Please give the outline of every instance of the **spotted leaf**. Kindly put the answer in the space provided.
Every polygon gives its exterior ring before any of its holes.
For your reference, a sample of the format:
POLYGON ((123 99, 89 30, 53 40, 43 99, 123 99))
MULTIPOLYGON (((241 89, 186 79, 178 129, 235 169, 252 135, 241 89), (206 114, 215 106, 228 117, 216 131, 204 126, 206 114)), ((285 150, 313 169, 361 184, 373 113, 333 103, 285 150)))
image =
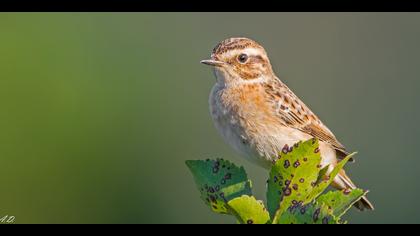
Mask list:
POLYGON ((186 161, 186 163, 194 177, 197 186, 200 192, 202 200, 215 212, 224 214, 228 214, 227 202, 237 197, 241 197, 243 195, 252 195, 251 186, 251 182, 248 178, 246 173, 243 167, 238 167, 231 163, 222 159, 218 159, 216 160, 202 160, 186 161))
POLYGON ((296 204, 291 206, 280 216, 276 219, 275 224, 338 224, 343 223, 340 219, 332 214, 333 212, 327 205, 320 203, 312 203, 304 205, 300 204, 296 204))
POLYGON ((333 210, 332 214, 338 217, 341 217, 352 205, 358 201, 364 196, 368 193, 367 192, 360 189, 355 189, 353 190, 352 190, 331 191, 318 197, 317 202, 321 204, 323 204, 329 207, 333 210))
POLYGON ((244 224, 266 224, 270 219, 269 214, 264 205, 261 201, 256 200, 253 196, 243 195, 232 200, 228 202, 228 206, 232 214, 235 215, 239 223, 244 224))
POLYGON ((320 180, 316 183, 316 185, 312 191, 306 198, 304 202, 305 204, 311 202, 316 198, 323 192, 324 192, 327 187, 332 183, 334 179, 337 175, 343 168, 345 165, 356 153, 352 153, 345 158, 337 164, 333 170, 328 175, 326 172, 324 177, 317 178, 320 180))
POLYGON ((299 142, 291 147, 285 146, 279 155, 270 172, 270 176, 268 181, 267 198, 267 204, 270 215, 274 219, 280 215, 290 206, 304 201, 309 193, 312 191, 318 178, 318 174, 320 170, 320 166, 321 158, 319 150, 319 144, 317 139, 311 139, 304 142, 299 142))

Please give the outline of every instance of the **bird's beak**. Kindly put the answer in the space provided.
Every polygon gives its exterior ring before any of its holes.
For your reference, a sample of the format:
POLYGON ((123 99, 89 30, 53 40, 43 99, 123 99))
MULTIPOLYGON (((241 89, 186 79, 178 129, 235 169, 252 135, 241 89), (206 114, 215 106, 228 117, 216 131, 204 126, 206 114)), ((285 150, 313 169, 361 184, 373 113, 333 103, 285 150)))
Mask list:
POLYGON ((225 63, 221 61, 214 60, 208 59, 210 60, 201 60, 200 63, 207 65, 219 67, 224 65, 225 63))

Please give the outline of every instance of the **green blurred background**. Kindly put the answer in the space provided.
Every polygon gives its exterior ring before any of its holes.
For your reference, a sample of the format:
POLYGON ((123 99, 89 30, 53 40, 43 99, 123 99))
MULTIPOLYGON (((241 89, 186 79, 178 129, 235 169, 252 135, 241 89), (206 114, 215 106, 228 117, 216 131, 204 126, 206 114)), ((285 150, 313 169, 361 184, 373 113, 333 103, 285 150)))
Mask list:
POLYGON ((0 20, 0 215, 15 215, 17 223, 235 223, 233 218, 212 213, 200 200, 191 175, 184 164, 184 160, 223 157, 245 166, 254 184, 256 196, 265 200, 265 181, 268 173, 239 158, 222 140, 214 128, 208 112, 208 95, 215 80, 209 68, 198 63, 210 55, 211 50, 220 41, 231 36, 246 36, 259 41, 267 50, 277 73, 320 117, 350 150, 358 151, 357 162, 347 166, 348 172, 359 186, 371 190, 369 197, 376 207, 376 211, 360 213, 352 209, 346 218, 352 223, 420 223, 420 171, 420 158, 416 150, 419 146, 420 90, 420 14, 415 13, 125 13, 2 13, 0 20))

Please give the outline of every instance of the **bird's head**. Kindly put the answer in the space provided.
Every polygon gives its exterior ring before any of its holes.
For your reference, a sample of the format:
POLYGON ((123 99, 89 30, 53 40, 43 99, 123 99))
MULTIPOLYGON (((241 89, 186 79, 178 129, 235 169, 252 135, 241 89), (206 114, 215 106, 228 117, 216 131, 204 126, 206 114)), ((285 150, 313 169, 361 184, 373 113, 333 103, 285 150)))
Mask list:
POLYGON ((272 67, 266 52, 263 47, 253 40, 246 38, 229 38, 219 43, 213 50, 210 59, 201 61, 201 63, 212 66, 217 77, 218 81, 226 84, 239 83, 256 80, 262 80, 273 75, 272 67))

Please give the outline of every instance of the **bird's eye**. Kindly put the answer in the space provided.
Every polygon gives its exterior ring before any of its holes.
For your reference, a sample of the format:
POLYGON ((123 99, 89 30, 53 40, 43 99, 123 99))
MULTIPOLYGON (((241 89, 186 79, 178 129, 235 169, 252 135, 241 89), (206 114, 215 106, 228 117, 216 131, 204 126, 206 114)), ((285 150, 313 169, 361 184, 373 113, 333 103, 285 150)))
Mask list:
POLYGON ((243 64, 244 63, 248 60, 248 55, 246 54, 240 54, 238 57, 238 61, 243 64))

